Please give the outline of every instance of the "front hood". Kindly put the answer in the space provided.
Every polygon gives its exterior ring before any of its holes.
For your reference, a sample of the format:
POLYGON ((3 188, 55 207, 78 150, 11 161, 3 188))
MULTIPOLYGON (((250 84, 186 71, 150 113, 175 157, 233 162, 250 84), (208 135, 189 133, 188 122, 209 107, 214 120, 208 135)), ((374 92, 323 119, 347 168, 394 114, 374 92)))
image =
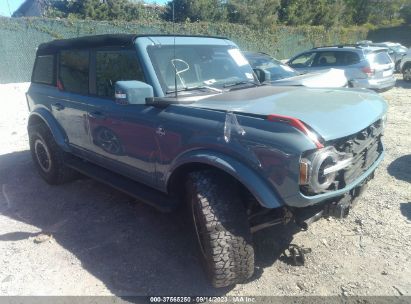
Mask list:
POLYGON ((186 106, 260 115, 266 116, 272 114, 290 116, 299 119, 308 125, 321 135, 326 141, 343 137, 359 132, 383 116, 387 109, 387 104, 378 94, 365 90, 341 89, 320 89, 314 88, 261 86, 253 88, 237 90, 207 97, 186 106))
POLYGON ((331 69, 323 71, 304 74, 288 78, 276 80, 271 82, 270 84, 275 85, 296 85, 309 87, 316 88, 332 88, 343 87, 347 85, 348 81, 343 70, 335 69, 331 69))

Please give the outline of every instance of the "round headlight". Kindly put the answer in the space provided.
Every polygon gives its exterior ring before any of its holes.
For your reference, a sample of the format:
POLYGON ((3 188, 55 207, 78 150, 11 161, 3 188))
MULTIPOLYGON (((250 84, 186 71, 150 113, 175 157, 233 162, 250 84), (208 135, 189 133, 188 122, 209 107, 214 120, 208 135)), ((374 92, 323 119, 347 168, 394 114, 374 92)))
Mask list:
POLYGON ((331 167, 337 163, 339 158, 337 153, 330 149, 326 150, 323 150, 315 155, 313 159, 311 164, 312 168, 312 174, 310 180, 309 185, 312 190, 317 193, 322 192, 328 189, 330 185, 334 182, 337 172, 324 173, 324 169, 331 167))

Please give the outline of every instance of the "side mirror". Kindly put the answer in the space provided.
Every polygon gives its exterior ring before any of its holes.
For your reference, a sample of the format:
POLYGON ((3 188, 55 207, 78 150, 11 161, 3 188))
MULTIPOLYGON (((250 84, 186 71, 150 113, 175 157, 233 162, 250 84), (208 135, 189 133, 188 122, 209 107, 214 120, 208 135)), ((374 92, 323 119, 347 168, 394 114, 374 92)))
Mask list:
POLYGON ((271 75, 269 71, 263 69, 255 68, 253 70, 257 77, 260 82, 260 83, 264 83, 264 82, 272 80, 271 79, 271 75))
POLYGON ((146 98, 154 98, 153 87, 144 82, 131 80, 132 81, 117 81, 115 84, 115 99, 116 103, 125 105, 130 104, 146 104, 146 98))

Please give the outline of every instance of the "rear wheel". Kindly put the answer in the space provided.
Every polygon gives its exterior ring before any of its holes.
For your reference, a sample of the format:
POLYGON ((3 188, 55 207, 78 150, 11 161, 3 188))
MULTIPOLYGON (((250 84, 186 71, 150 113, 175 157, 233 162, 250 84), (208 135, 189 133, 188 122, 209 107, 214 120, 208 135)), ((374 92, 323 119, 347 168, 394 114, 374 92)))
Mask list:
POLYGON ((43 124, 37 124, 29 127, 29 139, 31 154, 35 165, 43 179, 50 184, 61 184, 72 180, 79 175, 77 172, 69 168, 63 163, 66 156, 66 153, 60 149, 60 148, 56 143, 48 127, 43 124))
POLYGON ((406 81, 411 81, 411 64, 408 64, 408 65, 404 67, 403 72, 403 80, 406 81))
POLYGON ((214 287, 224 287, 243 282, 252 276, 254 269, 254 251, 252 243, 252 239, 245 208, 240 198, 237 183, 230 177, 223 173, 209 170, 191 173, 186 182, 187 198, 200 253, 205 270, 214 287))

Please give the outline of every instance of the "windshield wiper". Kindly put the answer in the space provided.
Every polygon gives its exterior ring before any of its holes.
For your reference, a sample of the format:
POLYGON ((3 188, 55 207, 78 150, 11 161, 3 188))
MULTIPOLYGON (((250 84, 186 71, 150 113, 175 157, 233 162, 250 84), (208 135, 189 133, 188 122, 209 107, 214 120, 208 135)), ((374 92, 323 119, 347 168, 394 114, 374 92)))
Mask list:
POLYGON ((176 91, 177 90, 170 90, 165 93, 168 94, 169 94, 177 92, 188 91, 201 90, 205 89, 219 93, 223 92, 222 91, 222 90, 210 86, 200 85, 201 86, 187 87, 181 88, 176 91))
POLYGON ((238 86, 251 85, 256 86, 260 86, 261 84, 254 81, 237 81, 239 82, 227 83, 222 86, 225 88, 232 88, 238 86))

